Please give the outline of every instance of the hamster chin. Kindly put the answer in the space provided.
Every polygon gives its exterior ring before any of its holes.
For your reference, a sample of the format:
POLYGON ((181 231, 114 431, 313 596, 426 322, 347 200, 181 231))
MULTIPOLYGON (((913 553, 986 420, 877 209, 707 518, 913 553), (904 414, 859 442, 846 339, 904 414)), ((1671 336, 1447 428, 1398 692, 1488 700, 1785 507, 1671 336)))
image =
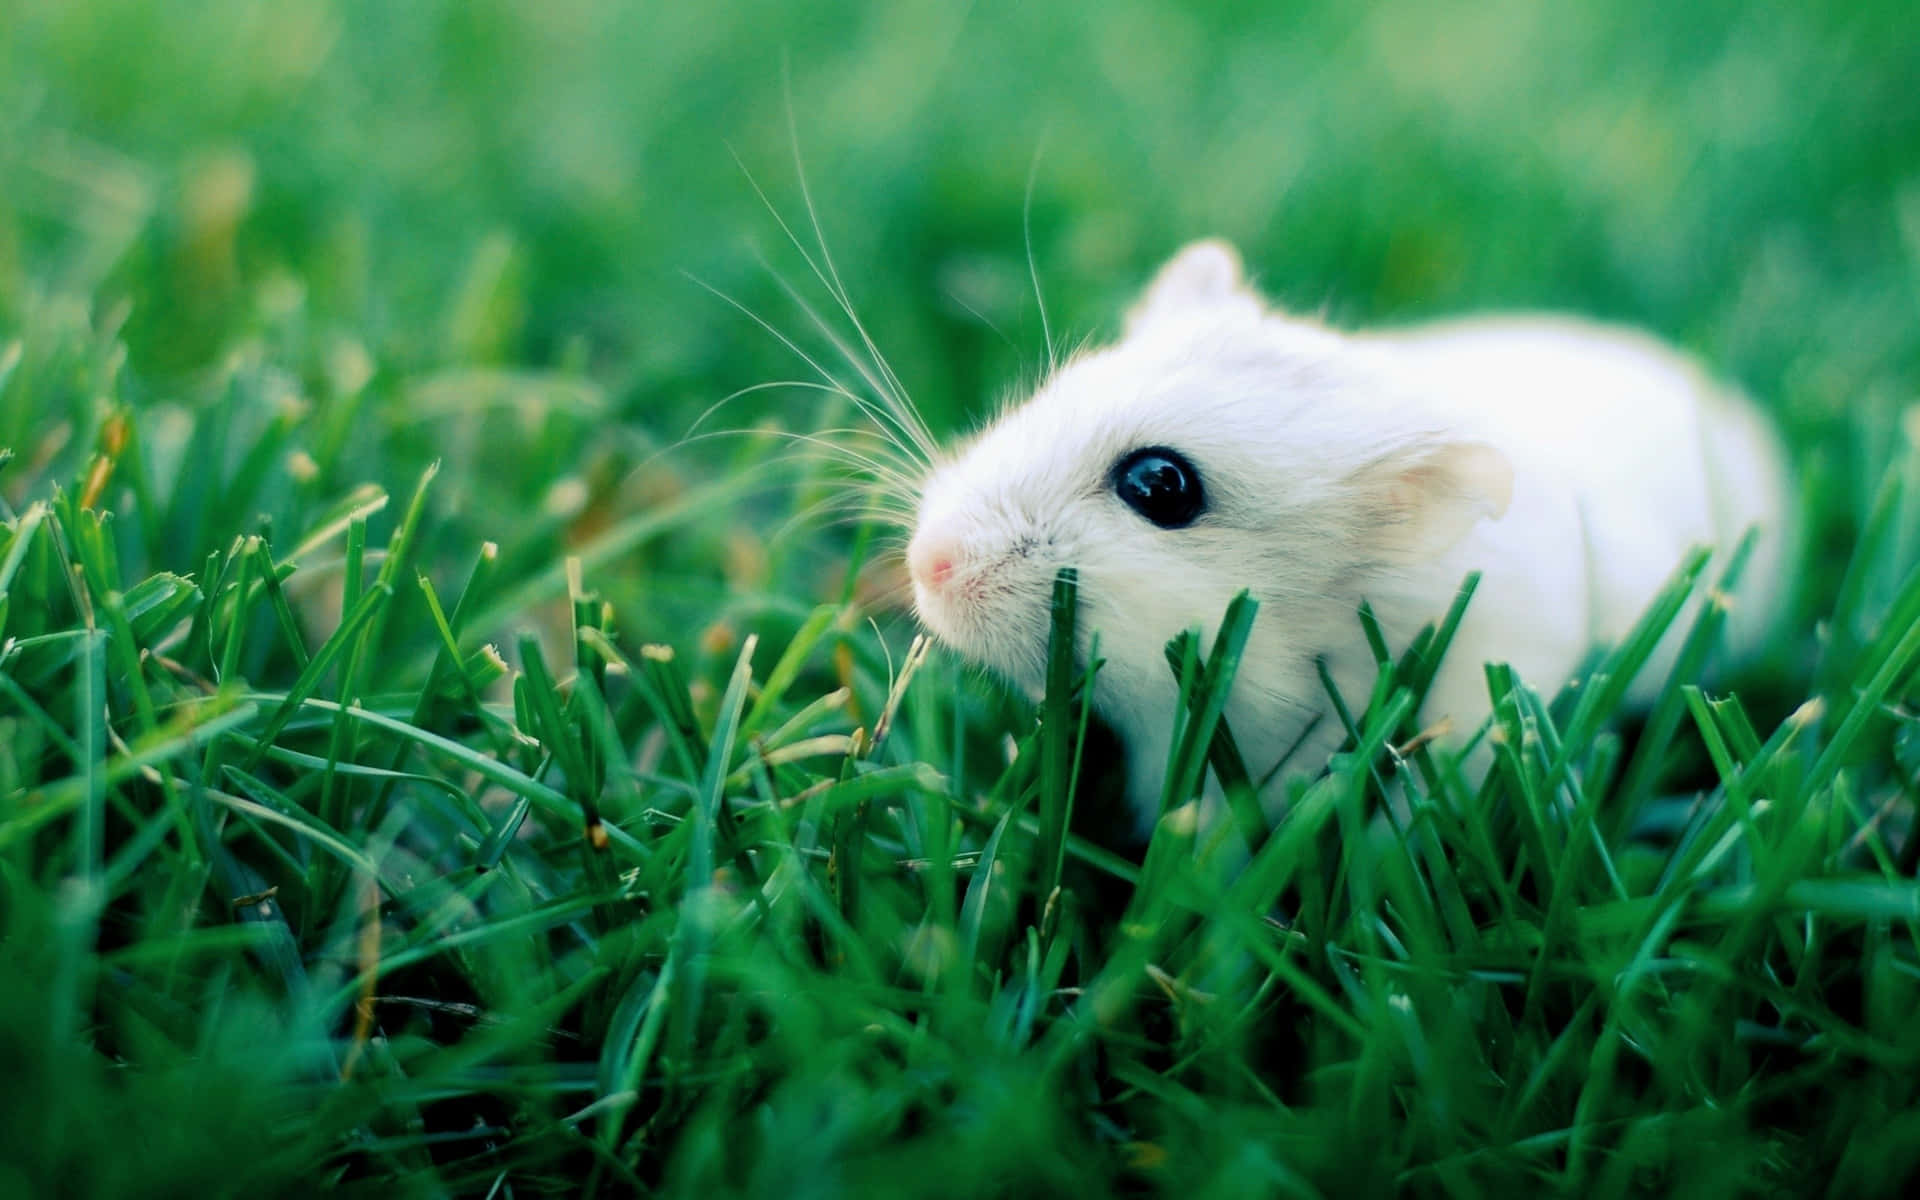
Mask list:
MULTIPOLYGON (((1177 690, 1163 647, 1186 628, 1209 638, 1232 596, 1249 589, 1261 605, 1226 712, 1250 768, 1261 777, 1312 727, 1289 769, 1317 771, 1338 742, 1318 670, 1323 661, 1343 695, 1364 697, 1375 667, 1354 611, 1367 600, 1396 650, 1446 609, 1469 570, 1483 579, 1421 715, 1469 735, 1488 710, 1480 664, 1499 657, 1544 692, 1559 688, 1593 644, 1621 637, 1691 544, 1729 545, 1749 523, 1776 534, 1785 494, 1778 450, 1747 403, 1714 390, 1697 368, 1650 340, 1572 322, 1498 321, 1390 335, 1348 335, 1267 309, 1226 244, 1201 241, 1174 256, 1128 313, 1120 340, 1063 363, 1040 388, 934 466, 923 483, 907 557, 919 619, 946 645, 1037 695, 1043 683, 1052 581, 1062 566, 1079 570, 1081 659, 1095 630, 1102 662, 1093 699, 1128 747, 1130 808, 1143 832, 1158 815, 1177 690)), ((1749 579, 1779 575, 1776 535, 1751 563, 1749 579)))

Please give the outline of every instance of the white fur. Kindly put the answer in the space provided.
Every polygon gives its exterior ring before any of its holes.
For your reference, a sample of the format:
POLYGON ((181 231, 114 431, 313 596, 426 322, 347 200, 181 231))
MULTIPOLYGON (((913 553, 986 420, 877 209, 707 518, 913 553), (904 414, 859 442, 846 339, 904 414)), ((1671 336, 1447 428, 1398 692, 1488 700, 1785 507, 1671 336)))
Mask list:
MULTIPOLYGON (((1498 658, 1548 694, 1563 685, 1592 646, 1620 638, 1692 545, 1730 547, 1749 524, 1763 532, 1728 630, 1736 654, 1763 634, 1780 590, 1786 489, 1779 445, 1748 402, 1716 385, 1688 360, 1646 336, 1559 318, 1498 318, 1352 336, 1270 310, 1247 285, 1230 246, 1196 242, 1169 261, 1129 314, 1121 341, 1063 364, 1038 391, 936 467, 924 485, 909 555, 921 621, 952 648, 1036 692, 1043 680, 1051 580, 1063 565, 1079 568, 1082 630, 1102 631, 1096 702, 1129 747, 1130 799, 1144 831, 1158 811, 1177 690, 1162 647, 1184 628, 1211 632, 1233 594, 1250 587, 1261 606, 1227 715, 1256 776, 1277 760, 1326 704, 1314 662, 1324 657, 1345 696, 1362 702, 1374 671, 1354 610, 1367 599, 1397 649, 1424 624, 1442 616, 1467 571, 1484 577, 1422 714, 1464 735, 1489 709, 1481 664, 1498 658), (1154 444, 1176 449, 1199 468, 1209 507, 1191 527, 1162 531, 1129 509, 1108 485, 1112 465, 1129 451, 1154 444)), ((1293 762, 1316 771, 1340 737, 1329 718, 1293 762)), ((1656 687, 1677 648, 1677 630, 1639 685, 1656 687)))

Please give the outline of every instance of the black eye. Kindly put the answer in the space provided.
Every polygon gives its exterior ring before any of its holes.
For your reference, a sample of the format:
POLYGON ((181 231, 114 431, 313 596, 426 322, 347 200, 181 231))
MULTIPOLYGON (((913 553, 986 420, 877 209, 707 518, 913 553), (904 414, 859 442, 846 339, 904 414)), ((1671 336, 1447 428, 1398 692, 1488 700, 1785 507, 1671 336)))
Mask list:
POLYGON ((1116 463, 1111 473, 1111 483, 1120 499, 1145 519, 1162 528, 1179 528, 1191 524, 1205 508, 1205 499, 1198 471, 1182 455, 1163 447, 1148 447, 1131 452, 1116 463))

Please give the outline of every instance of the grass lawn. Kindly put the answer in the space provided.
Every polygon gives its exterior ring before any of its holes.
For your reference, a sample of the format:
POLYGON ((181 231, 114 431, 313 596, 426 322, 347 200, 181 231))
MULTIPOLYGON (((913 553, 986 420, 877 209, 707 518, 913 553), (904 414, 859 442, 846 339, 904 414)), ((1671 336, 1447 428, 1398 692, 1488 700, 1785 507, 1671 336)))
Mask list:
MULTIPOLYGON (((616 4, 606 0, 0 1, 0 1195, 808 1195, 1901 1194, 1920 1174, 1920 716, 1920 91, 1911 81, 1920 10, 1908 0, 1789 4, 1384 0, 1370 4, 616 4), (1211 232, 1233 237, 1276 299, 1347 324, 1518 306, 1571 309, 1659 330, 1746 384, 1788 431, 1806 517, 1790 634, 1740 677, 1703 676, 1709 617, 1651 713, 1621 713, 1617 695, 1688 590, 1725 584, 1685 563, 1642 631, 1560 697, 1490 666, 1498 769, 1476 789, 1446 755, 1406 747, 1425 670, 1409 658, 1349 705, 1350 743, 1269 832, 1164 817, 1144 853, 1116 851, 1098 832, 1117 799, 1067 655, 1038 707, 914 640, 889 527, 839 460, 794 439, 861 421, 813 370, 858 383, 850 319, 805 261, 828 247, 850 303, 935 430, 958 434, 1045 364, 1037 279, 1056 338, 1108 335, 1127 296, 1176 244, 1211 232)), ((1235 666, 1231 635, 1205 656, 1173 646, 1191 701, 1177 778, 1231 762, 1205 713, 1235 666)))

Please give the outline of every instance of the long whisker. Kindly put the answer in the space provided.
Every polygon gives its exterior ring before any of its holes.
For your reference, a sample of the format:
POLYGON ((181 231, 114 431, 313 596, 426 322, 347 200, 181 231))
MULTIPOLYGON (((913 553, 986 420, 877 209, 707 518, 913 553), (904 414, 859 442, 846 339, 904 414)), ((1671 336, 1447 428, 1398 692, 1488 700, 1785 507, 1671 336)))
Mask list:
POLYGON ((947 297, 999 337, 1008 347, 1018 353, 1018 346, 996 323, 954 291, 948 289, 946 293, 947 297))
POLYGON ((811 193, 799 141, 791 90, 791 77, 784 76, 790 144, 803 200, 819 252, 818 260, 766 195, 743 162, 740 168, 768 211, 819 282, 831 294, 853 325, 885 385, 876 383, 876 390, 894 410, 903 424, 912 427, 914 440, 931 454, 935 442, 904 387, 860 319, 831 254, 811 193))
POLYGON ((1057 359, 1044 297, 1036 265, 1031 228, 1031 207, 1045 138, 1044 133, 1036 146, 1030 165, 1023 202, 1022 223, 1029 274, 1035 293, 1046 351, 1049 374, 1057 368, 1057 359))
MULTIPOLYGON (((828 323, 801 300, 796 289, 761 255, 759 262, 802 309, 845 360, 874 391, 887 415, 883 418, 875 408, 862 404, 877 423, 912 442, 922 456, 930 460, 938 448, 910 401, 899 390, 898 381, 880 358, 880 367, 886 377, 876 376, 868 364, 862 361, 828 323)), ((835 280, 829 278, 737 153, 732 151, 736 165, 768 213, 815 277, 853 321, 875 360, 879 352, 865 332, 844 293, 835 291, 835 280)))
MULTIPOLYGON (((898 514, 861 503, 859 496, 827 496, 798 510, 784 522, 775 536, 775 540, 795 529, 821 523, 828 523, 844 525, 872 524, 877 517, 888 526, 904 530, 910 526, 910 514, 898 514)), ((887 553, 896 557, 904 551, 898 539, 887 539, 887 553)))
POLYGON ((747 317, 778 341, 820 375, 833 390, 858 406, 882 429, 890 428, 882 410, 875 409, 873 402, 851 390, 791 338, 742 302, 690 272, 682 272, 693 282, 747 317))
POLYGON ((683 275, 698 286, 707 291, 753 321, 809 366, 827 382, 842 390, 847 391, 836 377, 796 343, 753 310, 729 294, 691 272, 683 271, 683 275))
POLYGON ((826 461, 837 461, 867 476, 886 501, 898 505, 898 512, 910 514, 917 508, 917 489, 923 468, 905 449, 870 426, 821 429, 810 433, 798 433, 777 427, 758 426, 749 428, 697 431, 697 427, 722 405, 731 400, 753 392, 783 387, 794 387, 844 396, 843 391, 808 380, 770 382, 743 388, 711 406, 677 442, 656 451, 649 462, 675 450, 707 440, 727 437, 750 438, 771 437, 821 454, 826 461), (871 452, 863 452, 863 446, 872 446, 871 452))
POLYGON ((724 406, 744 397, 759 392, 787 388, 816 391, 852 399, 845 390, 834 385, 807 380, 773 380, 743 387, 723 397, 704 410, 686 429, 683 440, 689 439, 698 432, 701 426, 724 406))
POLYGON ((871 431, 864 429, 839 429, 807 434, 774 428, 752 428, 736 430, 713 430, 689 436, 672 446, 662 448, 648 459, 649 463, 678 449, 704 441, 723 438, 774 438, 793 446, 819 452, 825 461, 838 461, 871 477, 874 483, 883 485, 890 496, 906 499, 911 497, 918 477, 883 459, 862 452, 856 448, 859 439, 873 437, 871 431), (833 439, 841 434, 850 440, 838 441, 833 439))
POLYGON ((840 304, 881 373, 891 384, 891 396, 918 430, 917 440, 932 453, 933 440, 895 372, 891 368, 859 318, 833 260, 811 193, 800 148, 789 74, 783 78, 790 143, 801 194, 827 276, 823 281, 840 304))
MULTIPOLYGON (((792 302, 877 394, 886 396, 887 385, 871 373, 858 359, 853 350, 822 315, 762 258, 762 264, 776 280, 792 302)), ((912 449, 921 455, 923 462, 929 462, 937 453, 937 446, 921 424, 901 418, 898 408, 889 405, 887 427, 904 436, 913 443, 912 449)))

